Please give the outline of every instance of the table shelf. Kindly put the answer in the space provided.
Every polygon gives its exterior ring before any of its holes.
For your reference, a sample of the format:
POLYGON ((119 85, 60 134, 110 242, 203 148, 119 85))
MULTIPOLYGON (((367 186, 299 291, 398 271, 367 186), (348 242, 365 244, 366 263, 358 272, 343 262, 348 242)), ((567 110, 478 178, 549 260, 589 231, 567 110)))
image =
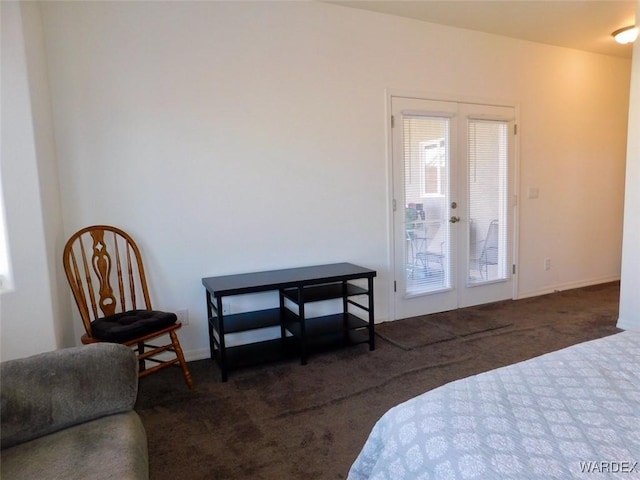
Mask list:
MULTIPOLYGON (((324 316, 308 318, 305 319, 305 333, 309 338, 314 337, 334 334, 358 329, 369 328, 369 323, 353 314, 349 313, 339 313, 324 316)), ((294 337, 301 338, 302 336, 301 320, 293 311, 285 316, 285 327, 294 337)))
MULTIPOLYGON (((321 301, 359 295, 364 295, 369 294, 367 290, 358 286, 348 283, 332 283, 317 286, 303 287, 303 299, 305 303, 321 301)), ((297 304, 300 303, 299 297, 300 293, 300 288, 290 288, 282 291, 282 294, 288 299, 297 304)))
POLYGON ((225 360, 227 369, 246 367, 259 364, 268 363, 280 360, 286 356, 286 348, 283 352, 283 345, 281 339, 274 339, 233 346, 225 349, 226 358, 225 360))
POLYGON ((370 351, 375 349, 374 321, 373 281, 376 271, 348 263, 333 264, 204 278, 202 282, 206 291, 211 358, 219 364, 223 381, 227 380, 227 372, 229 365, 252 363, 252 358, 260 362, 267 358, 281 358, 297 348, 302 365, 307 362, 308 347, 326 343, 341 344, 368 343, 370 351), (222 304, 223 297, 278 290, 280 307, 235 314, 224 314, 222 304), (227 347, 226 336, 234 333, 253 332, 280 326, 280 338, 227 347), (342 299, 342 312, 313 318, 305 318, 305 303, 342 299), (355 306, 365 313, 369 320, 364 320, 349 311, 349 306, 355 306), (361 295, 369 297, 366 305, 349 298, 361 295), (351 282, 360 280, 367 281, 367 288, 363 288, 351 282), (287 301, 297 306, 297 312, 293 311, 287 301))
MULTIPOLYGON (((243 313, 229 314, 223 316, 224 326, 224 330, 226 334, 236 333, 278 326, 281 324, 281 312, 280 308, 274 308, 243 313)), ((209 320, 216 332, 220 333, 219 321, 218 316, 213 316, 209 320)))
POLYGON ((365 329, 370 348, 374 349, 374 326, 371 314, 368 322, 349 312, 349 305, 353 305, 366 312, 373 306, 372 300, 371 283, 368 290, 344 280, 340 282, 335 282, 310 286, 303 286, 281 290, 281 304, 287 313, 283 320, 286 328, 295 337, 299 339, 301 364, 307 364, 308 344, 317 343, 317 337, 340 336, 345 343, 350 343, 351 331, 358 329, 365 329), (318 317, 307 317, 305 311, 305 304, 336 299, 342 299, 342 312, 318 317), (352 300, 352 296, 368 295, 370 300, 368 307, 352 300), (285 303, 285 299, 290 301, 294 304, 293 308, 285 303), (293 310, 297 305, 297 313, 293 310))

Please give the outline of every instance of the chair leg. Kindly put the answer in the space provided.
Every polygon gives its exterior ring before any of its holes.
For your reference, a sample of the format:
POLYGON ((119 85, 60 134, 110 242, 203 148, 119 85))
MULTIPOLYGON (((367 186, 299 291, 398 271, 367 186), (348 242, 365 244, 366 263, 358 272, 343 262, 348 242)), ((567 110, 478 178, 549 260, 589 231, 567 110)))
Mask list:
MULTIPOLYGON (((137 347, 137 351, 139 356, 143 354, 144 354, 144 349, 145 347, 144 342, 138 342, 137 347)), ((143 372, 146 368, 145 360, 139 358, 138 362, 139 364, 139 372, 143 372)))
POLYGON ((171 331, 170 334, 171 340, 177 356, 189 389, 193 390, 194 387, 192 378, 186 362, 184 356, 178 337, 175 331, 171 331))

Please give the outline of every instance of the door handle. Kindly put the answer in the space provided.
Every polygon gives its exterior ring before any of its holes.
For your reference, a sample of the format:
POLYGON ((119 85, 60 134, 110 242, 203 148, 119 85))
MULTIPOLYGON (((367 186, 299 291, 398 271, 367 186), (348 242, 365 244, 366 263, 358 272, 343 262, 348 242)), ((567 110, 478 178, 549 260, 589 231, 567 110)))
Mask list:
POLYGON ((456 216, 451 216, 449 220, 451 224, 452 223, 456 223, 460 221, 460 217, 456 216))

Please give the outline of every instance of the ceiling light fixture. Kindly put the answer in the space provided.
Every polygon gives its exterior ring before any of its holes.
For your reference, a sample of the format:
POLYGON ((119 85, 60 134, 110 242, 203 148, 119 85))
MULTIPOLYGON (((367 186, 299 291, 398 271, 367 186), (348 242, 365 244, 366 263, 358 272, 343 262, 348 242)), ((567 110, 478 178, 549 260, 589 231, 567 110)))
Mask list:
POLYGON ((612 33, 612 35, 616 41, 621 44, 625 44, 632 43, 637 39, 640 29, 636 26, 629 26, 617 30, 612 33))

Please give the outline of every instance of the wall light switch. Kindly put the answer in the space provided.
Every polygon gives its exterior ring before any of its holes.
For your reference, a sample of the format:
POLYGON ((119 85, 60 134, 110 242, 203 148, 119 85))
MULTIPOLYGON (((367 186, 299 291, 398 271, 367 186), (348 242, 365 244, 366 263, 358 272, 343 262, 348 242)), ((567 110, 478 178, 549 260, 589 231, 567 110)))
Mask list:
POLYGON ((537 187, 529 187, 528 190, 528 198, 531 199, 537 199, 539 196, 539 188, 537 187))

